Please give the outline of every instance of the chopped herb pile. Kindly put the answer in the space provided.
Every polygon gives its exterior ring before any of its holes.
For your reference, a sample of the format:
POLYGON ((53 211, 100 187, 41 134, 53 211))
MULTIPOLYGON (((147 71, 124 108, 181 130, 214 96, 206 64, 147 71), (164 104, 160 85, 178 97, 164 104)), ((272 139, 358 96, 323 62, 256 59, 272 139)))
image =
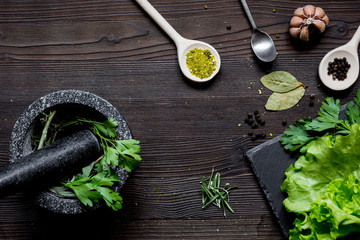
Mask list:
POLYGON ((295 213, 297 217, 294 222, 294 228, 289 231, 289 239, 324 239, 328 240, 342 238, 354 232, 360 232, 360 150, 359 146, 360 138, 360 90, 358 90, 353 102, 347 103, 345 111, 346 119, 340 119, 340 101, 332 98, 326 98, 319 111, 319 118, 314 120, 310 118, 298 121, 295 125, 290 126, 280 140, 286 149, 299 154, 298 160, 285 171, 286 178, 281 186, 281 190, 289 195, 284 201, 284 205, 288 212, 295 213))
POLYGON ((203 209, 211 204, 223 209, 224 217, 226 217, 226 207, 230 212, 234 213, 234 212, 229 203, 229 197, 230 191, 237 187, 229 187, 225 188, 220 186, 220 173, 216 172, 214 176, 214 168, 211 173, 211 176, 208 178, 203 177, 201 182, 202 192, 202 199, 203 209))
POLYGON ((98 138, 103 150, 103 156, 98 160, 83 168, 82 172, 71 178, 61 182, 61 186, 54 186, 49 190, 63 197, 77 197, 83 204, 91 207, 102 199, 106 204, 114 210, 118 210, 122 208, 122 198, 118 192, 113 191, 111 187, 120 180, 113 167, 119 166, 130 172, 140 165, 142 159, 139 154, 140 150, 139 141, 133 139, 123 140, 116 140, 117 134, 115 129, 119 124, 113 119, 109 119, 103 122, 92 121, 83 119, 78 119, 64 123, 57 127, 52 131, 52 135, 48 136, 49 129, 53 118, 56 112, 54 111, 48 115, 44 114, 46 121, 38 146, 38 149, 47 144, 55 140, 57 133, 70 126, 81 125, 91 130, 98 138))

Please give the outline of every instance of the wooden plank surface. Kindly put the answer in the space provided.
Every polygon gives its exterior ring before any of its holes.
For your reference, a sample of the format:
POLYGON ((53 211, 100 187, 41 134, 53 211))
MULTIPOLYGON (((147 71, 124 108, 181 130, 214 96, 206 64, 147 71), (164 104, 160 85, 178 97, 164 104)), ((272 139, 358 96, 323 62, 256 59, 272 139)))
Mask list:
POLYGON ((38 209, 26 194, 20 193, 0 199, 0 239, 49 239, 64 238, 74 233, 82 239, 208 239, 283 239, 281 232, 258 183, 244 155, 247 150, 265 141, 281 134, 285 129, 281 121, 286 120, 289 124, 298 119, 310 116, 315 117, 321 101, 327 96, 339 97, 343 103, 353 98, 360 84, 356 83, 351 89, 341 92, 333 92, 322 86, 317 74, 318 65, 322 57, 330 50, 349 41, 360 23, 360 1, 261 1, 249 0, 248 3, 258 27, 271 35, 276 45, 278 53, 277 59, 271 64, 263 64, 256 60, 250 48, 250 25, 238 0, 154 0, 150 1, 178 32, 185 37, 208 42, 218 50, 222 58, 221 71, 212 82, 205 84, 194 84, 185 79, 178 66, 175 45, 135 2, 130 0, 80 1, 5 1, 0 0, 0 168, 8 165, 8 151, 11 132, 15 121, 28 105, 38 98, 51 92, 66 89, 77 89, 92 92, 110 101, 126 118, 136 139, 141 140, 143 163, 140 168, 133 172, 122 194, 125 203, 123 210, 113 213, 108 211, 82 216, 64 216, 51 214, 38 209), (259 80, 265 74, 276 69, 291 72, 301 82, 309 86, 304 97, 296 107, 282 112, 269 112, 264 110, 264 105, 271 92, 263 88, 259 80), (330 23, 323 37, 311 46, 300 46, 290 39, 288 32, 289 21, 295 8, 311 3, 324 8, 330 18, 330 23), (213 168, 222 174, 223 182, 239 187, 231 193, 230 202, 236 212, 224 218, 221 210, 212 206, 206 209, 201 209, 201 191, 199 182, 203 176, 208 176, 213 168), (243 122, 248 113, 258 109, 267 123, 255 132, 266 132, 267 138, 252 142, 246 135, 252 130, 243 122), (316 94, 315 106, 309 107, 310 94, 316 94))

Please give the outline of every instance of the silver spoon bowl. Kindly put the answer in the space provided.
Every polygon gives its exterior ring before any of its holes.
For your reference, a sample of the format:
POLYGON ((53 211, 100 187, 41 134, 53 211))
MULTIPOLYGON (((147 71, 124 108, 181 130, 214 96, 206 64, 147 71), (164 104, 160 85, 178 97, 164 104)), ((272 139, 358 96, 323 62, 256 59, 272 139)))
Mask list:
POLYGON ((266 33, 262 31, 258 30, 250 11, 248 6, 246 0, 241 0, 241 2, 253 29, 253 34, 251 40, 251 46, 255 54, 261 61, 266 62, 272 62, 276 57, 276 48, 274 43, 270 36, 266 33))

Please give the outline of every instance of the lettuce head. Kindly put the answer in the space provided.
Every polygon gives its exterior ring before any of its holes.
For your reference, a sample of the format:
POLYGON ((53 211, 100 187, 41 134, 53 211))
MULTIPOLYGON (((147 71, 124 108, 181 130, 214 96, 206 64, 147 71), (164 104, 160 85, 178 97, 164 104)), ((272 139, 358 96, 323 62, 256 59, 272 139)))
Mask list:
POLYGON ((291 166, 285 171, 286 178, 281 187, 282 191, 287 193, 288 197, 284 201, 285 208, 290 212, 296 213, 298 217, 294 222, 294 229, 290 230, 290 239, 336 239, 347 235, 353 232, 360 232, 360 127, 359 123, 351 125, 351 133, 345 136, 337 135, 334 142, 331 136, 324 136, 314 141, 308 149, 305 155, 303 155, 291 166))

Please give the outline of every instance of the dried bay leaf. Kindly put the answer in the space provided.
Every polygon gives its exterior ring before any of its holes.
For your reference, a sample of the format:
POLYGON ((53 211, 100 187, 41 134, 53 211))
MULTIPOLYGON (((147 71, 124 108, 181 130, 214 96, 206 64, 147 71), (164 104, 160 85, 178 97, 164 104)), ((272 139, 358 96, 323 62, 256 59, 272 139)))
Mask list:
POLYGON ((260 80, 261 82, 265 87, 274 92, 281 93, 285 93, 293 90, 299 87, 304 85, 298 81, 294 76, 287 72, 283 71, 276 71, 263 76, 260 80))
POLYGON ((301 99, 304 96, 305 92, 305 87, 301 86, 293 90, 283 93, 274 92, 269 98, 265 106, 266 110, 277 111, 285 110, 290 108, 296 105, 301 99))

